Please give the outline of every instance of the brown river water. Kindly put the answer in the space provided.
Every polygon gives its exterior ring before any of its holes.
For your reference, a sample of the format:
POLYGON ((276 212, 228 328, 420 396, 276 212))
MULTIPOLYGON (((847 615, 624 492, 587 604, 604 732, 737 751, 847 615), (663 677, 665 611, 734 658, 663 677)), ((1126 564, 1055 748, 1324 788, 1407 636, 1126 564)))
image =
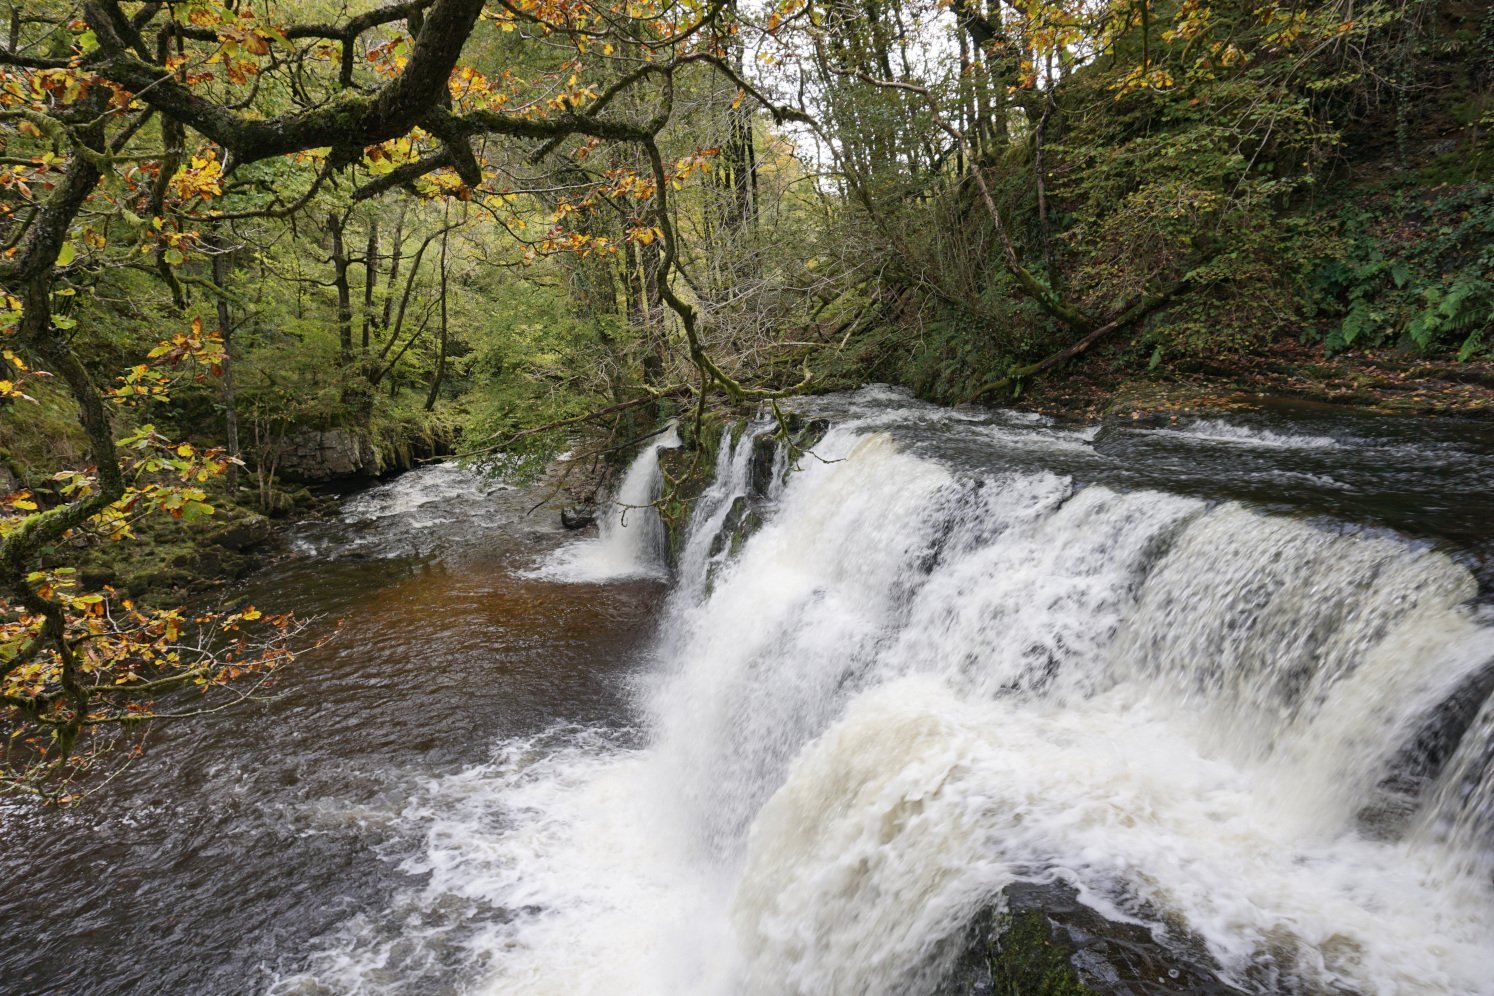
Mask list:
MULTIPOLYGON (((558 724, 627 726, 626 680, 636 669, 665 586, 656 580, 566 583, 521 575, 568 539, 550 511, 525 517, 536 496, 443 467, 421 470, 354 498, 343 518, 291 527, 293 556, 251 580, 237 596, 268 610, 291 609, 343 627, 334 642, 299 659, 270 703, 155 732, 146 757, 80 808, 57 813, 12 806, 3 810, 0 991, 11 993, 220 993, 258 991, 302 967, 310 943, 359 911, 386 906, 409 878, 398 865, 420 846, 420 826, 403 815, 425 781, 488 760, 497 741, 536 734, 558 724)), ((439 991, 468 956, 456 951, 447 964, 437 943, 392 968, 409 991, 439 991)), ((426 911, 455 925, 472 909, 426 911)))

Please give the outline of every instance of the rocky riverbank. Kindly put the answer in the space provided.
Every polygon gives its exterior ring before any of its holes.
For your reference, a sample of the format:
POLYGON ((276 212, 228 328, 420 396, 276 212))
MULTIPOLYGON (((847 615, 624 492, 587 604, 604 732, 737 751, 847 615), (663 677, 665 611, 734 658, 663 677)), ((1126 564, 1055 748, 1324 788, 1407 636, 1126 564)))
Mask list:
POLYGON ((219 480, 210 498, 214 513, 191 523, 153 516, 135 522, 129 542, 112 542, 78 537, 70 554, 85 588, 96 591, 108 586, 133 599, 168 605, 215 591, 263 567, 279 553, 277 520, 312 518, 335 506, 340 494, 414 468, 420 460, 451 451, 455 441, 449 434, 404 432, 397 425, 371 428, 304 428, 290 434, 266 467, 241 470, 236 494, 229 495, 225 482, 219 480))

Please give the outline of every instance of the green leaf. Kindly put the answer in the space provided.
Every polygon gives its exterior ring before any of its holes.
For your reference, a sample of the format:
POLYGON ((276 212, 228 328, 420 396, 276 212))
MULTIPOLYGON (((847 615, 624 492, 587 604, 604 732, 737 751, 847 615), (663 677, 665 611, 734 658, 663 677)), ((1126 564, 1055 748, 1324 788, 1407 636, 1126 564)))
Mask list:
POLYGON ((70 242, 66 242, 62 245, 57 258, 56 265, 61 266, 66 266, 72 263, 75 259, 77 254, 75 246, 70 242))
POLYGON ((181 517, 184 522, 191 522, 201 517, 214 514, 215 510, 211 505, 200 501, 188 500, 181 506, 181 517))
POLYGON ((1457 355, 1458 362, 1465 362, 1477 352, 1481 344, 1484 330, 1479 327, 1466 338, 1457 355))
POLYGON ((1378 323, 1378 317, 1368 301, 1359 298, 1354 303, 1342 324, 1340 331, 1342 341, 1345 346, 1351 345, 1363 334, 1373 331, 1378 323))

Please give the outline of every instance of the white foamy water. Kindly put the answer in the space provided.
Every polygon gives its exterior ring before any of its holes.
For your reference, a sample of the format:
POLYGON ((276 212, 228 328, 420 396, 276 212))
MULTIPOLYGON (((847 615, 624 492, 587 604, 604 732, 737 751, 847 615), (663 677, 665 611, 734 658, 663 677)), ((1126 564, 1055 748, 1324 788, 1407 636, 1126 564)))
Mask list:
POLYGON ((412 470, 349 499, 343 506, 337 521, 305 523, 291 539, 292 548, 303 554, 378 557, 394 557, 428 553, 439 546, 461 538, 500 519, 512 518, 499 510, 503 495, 515 487, 494 476, 451 462, 437 462, 412 470))
POLYGON ((658 499, 662 483, 658 451, 679 446, 680 442, 676 429, 672 427, 650 440, 630 466, 616 492, 598 513, 598 536, 573 543, 559 550, 534 572, 538 576, 559 580, 592 582, 635 577, 661 577, 667 575, 664 553, 664 527, 652 503, 658 499))
POLYGON ((1340 440, 1329 436, 1278 432, 1263 428, 1243 426, 1220 419, 1197 419, 1177 429, 1167 430, 1181 436, 1207 442, 1258 447, 1297 449, 1333 449, 1343 444, 1340 440))
MULTIPOLYGON (((1186 929, 1232 983, 1250 992, 1494 994, 1494 886, 1489 871, 1494 715, 1486 704, 1427 786, 1408 825, 1388 833, 1365 822, 1405 749, 1436 717, 1439 704, 1494 659, 1494 632, 1470 605, 1475 580, 1446 554, 1388 535, 1357 534, 1157 491, 1121 492, 1043 472, 962 469, 912 454, 891 435, 864 427, 835 429, 810 458, 766 495, 751 495, 751 440, 724 438, 714 486, 698 502, 652 674, 640 691, 648 728, 642 748, 577 730, 504 746, 492 764, 430 783, 402 818, 423 829, 425 852, 406 869, 427 877, 408 908, 427 911, 455 901, 478 904, 460 940, 485 967, 471 989, 496 994, 857 994, 931 992, 972 915, 1014 880, 1059 878, 1105 915, 1149 923, 1165 941, 1186 929), (717 534, 746 503, 765 522, 734 557, 717 534)), ((362 924, 322 955, 314 976, 339 988, 381 990, 378 932, 362 924)), ((656 451, 632 469, 655 476, 656 451)))

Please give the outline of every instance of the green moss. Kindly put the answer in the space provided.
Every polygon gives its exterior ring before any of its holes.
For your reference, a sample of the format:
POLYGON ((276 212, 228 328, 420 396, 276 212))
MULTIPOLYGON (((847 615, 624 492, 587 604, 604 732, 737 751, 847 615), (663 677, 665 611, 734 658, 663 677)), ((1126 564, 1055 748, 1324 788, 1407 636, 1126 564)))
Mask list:
POLYGON ((87 440, 78 422, 77 408, 64 387, 53 380, 29 383, 25 389, 36 401, 14 400, 0 402, 0 464, 16 481, 19 486, 35 488, 44 486, 46 478, 59 468, 77 466, 87 462, 87 440))
POLYGON ((986 950, 986 958, 991 975, 993 996, 1086 996, 1094 991, 1083 983, 1068 959, 1068 953, 1053 942, 1046 918, 1038 911, 1026 911, 1014 914, 998 914, 994 938, 986 950))
POLYGON ((95 590, 108 586, 145 604, 168 605, 179 603, 188 594, 213 589, 250 571, 263 561, 262 551, 271 533, 268 520, 252 511, 226 502, 216 495, 214 514, 190 523, 155 514, 135 521, 132 537, 119 542, 82 534, 46 554, 48 563, 75 565, 85 588, 95 590))
MULTIPOLYGON (((661 518, 665 526, 670 560, 676 563, 685 541, 686 527, 696 501, 712 482, 723 429, 728 421, 723 413, 708 409, 705 413, 698 440, 682 425, 681 436, 683 443, 679 448, 660 451, 660 464, 665 484, 658 506, 661 518)), ((741 429, 734 427, 734 433, 741 429)))
POLYGON ((666 486, 658 505, 660 515, 665 527, 671 563, 676 562, 685 542, 686 529, 695 501, 709 485, 715 459, 707 459, 704 454, 698 456, 677 450, 661 454, 661 466, 665 476, 666 486))

